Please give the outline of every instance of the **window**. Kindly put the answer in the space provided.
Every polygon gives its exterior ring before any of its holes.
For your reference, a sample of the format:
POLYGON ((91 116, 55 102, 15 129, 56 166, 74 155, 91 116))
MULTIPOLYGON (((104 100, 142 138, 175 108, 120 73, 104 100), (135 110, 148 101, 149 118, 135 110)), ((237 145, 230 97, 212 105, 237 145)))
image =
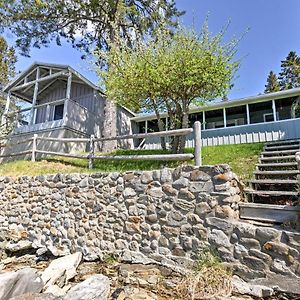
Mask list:
MULTIPOLYGON (((264 114, 264 122, 272 122, 274 121, 274 117, 273 113, 268 113, 270 114, 264 114)), ((276 116, 277 120, 279 119, 279 115, 277 111, 276 116)))
POLYGON ((63 119, 64 104, 59 104, 61 105, 56 105, 54 108, 54 118, 52 119, 57 120, 63 119))

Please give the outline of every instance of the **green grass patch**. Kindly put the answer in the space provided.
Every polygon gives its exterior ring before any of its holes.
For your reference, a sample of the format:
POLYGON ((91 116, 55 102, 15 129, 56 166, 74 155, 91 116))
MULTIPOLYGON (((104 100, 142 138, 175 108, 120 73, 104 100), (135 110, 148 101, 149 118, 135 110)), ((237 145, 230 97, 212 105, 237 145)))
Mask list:
MULTIPOLYGON (((11 176, 16 177, 24 175, 32 176, 44 174, 65 173, 78 173, 101 172, 108 172, 117 171, 121 172, 133 170, 150 170, 159 169, 164 167, 168 167, 172 168, 184 163, 193 164, 193 161, 184 162, 166 161, 128 161, 124 160, 112 161, 114 160, 107 161, 95 160, 93 170, 87 168, 88 163, 86 159, 79 159, 60 157, 52 157, 45 160, 41 160, 33 163, 29 161, 16 161, 0 164, 0 176, 11 176)), ((229 164, 237 175, 243 180, 250 178, 257 162, 259 155, 263 148, 263 144, 243 144, 239 145, 227 145, 203 147, 202 152, 203 165, 229 164)), ((169 151, 155 150, 117 150, 110 154, 117 155, 141 155, 166 154, 170 153, 169 151)), ((186 149, 186 153, 193 153, 193 149, 186 149)))

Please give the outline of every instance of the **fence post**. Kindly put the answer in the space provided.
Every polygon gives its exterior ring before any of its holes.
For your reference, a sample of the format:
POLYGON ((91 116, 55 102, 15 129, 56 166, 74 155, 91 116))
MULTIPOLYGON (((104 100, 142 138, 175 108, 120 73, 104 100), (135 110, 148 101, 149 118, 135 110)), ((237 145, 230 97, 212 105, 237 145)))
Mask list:
POLYGON ((36 157, 37 141, 37 134, 35 134, 33 135, 32 146, 32 154, 31 161, 34 162, 36 161, 36 157))
POLYGON ((198 121, 197 120, 194 124, 194 136, 195 142, 194 155, 195 165, 197 166, 201 166, 202 164, 201 145, 201 123, 198 121))
POLYGON ((90 140, 90 146, 89 161, 89 169, 92 169, 93 167, 93 159, 95 150, 94 147, 95 149, 94 144, 94 140, 95 136, 93 135, 91 135, 90 140))

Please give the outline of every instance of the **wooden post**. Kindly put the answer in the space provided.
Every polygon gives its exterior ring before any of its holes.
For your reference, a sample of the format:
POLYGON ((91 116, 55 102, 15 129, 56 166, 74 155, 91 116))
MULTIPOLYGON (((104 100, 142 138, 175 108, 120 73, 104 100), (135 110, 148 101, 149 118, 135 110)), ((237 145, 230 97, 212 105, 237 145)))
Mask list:
POLYGON ((194 124, 194 137, 195 141, 194 156, 195 164, 196 166, 200 166, 202 165, 201 148, 201 123, 198 121, 197 120, 194 124))
POLYGON ((1 125, 5 125, 7 122, 7 118, 6 118, 8 111, 9 113, 9 108, 11 100, 11 92, 8 92, 7 97, 6 103, 3 115, 2 114, 1 125))
POLYGON ((67 122, 68 116, 68 109, 69 101, 71 97, 71 93, 72 77, 72 73, 70 72, 68 76, 67 85, 66 94, 66 98, 64 102, 64 109, 63 116, 64 124, 68 123, 67 122))
POLYGON ((222 127, 226 128, 227 126, 227 121, 226 108, 223 108, 223 118, 224 126, 222 127))
POLYGON ((37 141, 37 134, 34 134, 32 144, 32 156, 31 161, 34 162, 36 161, 36 157, 37 141))
POLYGON ((93 135, 91 135, 90 140, 90 146, 89 161, 89 169, 92 169, 93 167, 93 162, 94 158, 93 160, 95 150, 94 143, 95 136, 93 135))
POLYGON ((31 117, 30 124, 34 124, 35 123, 36 113, 36 108, 35 108, 37 100, 39 85, 39 80, 38 82, 40 75, 40 71, 39 67, 37 67, 36 74, 36 80, 34 88, 34 92, 32 102, 31 117))
POLYGON ((246 104, 246 108, 247 122, 248 126, 249 125, 251 121, 250 119, 250 115, 249 104, 246 104))
POLYGON ((273 98, 272 103, 273 117, 274 121, 277 121, 276 104, 274 99, 273 98))
POLYGON ((202 120, 203 118, 203 128, 205 131, 206 127, 206 123, 205 116, 205 111, 203 111, 202 120))

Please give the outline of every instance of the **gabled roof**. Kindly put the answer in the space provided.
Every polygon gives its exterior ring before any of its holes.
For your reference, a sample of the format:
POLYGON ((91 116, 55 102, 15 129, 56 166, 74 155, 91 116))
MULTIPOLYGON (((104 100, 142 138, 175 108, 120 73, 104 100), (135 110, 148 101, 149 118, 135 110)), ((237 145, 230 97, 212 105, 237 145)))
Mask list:
MULTIPOLYGON (((101 89, 73 68, 71 66, 62 64, 47 63, 41 62, 35 62, 22 72, 13 80, 3 88, 3 92, 7 93, 8 92, 12 89, 20 84, 24 80, 26 76, 30 76, 35 70, 38 66, 40 69, 44 69, 43 68, 56 70, 57 74, 61 72, 65 73, 70 72, 74 75, 75 79, 77 79, 81 82, 86 84, 92 88, 93 89, 97 91, 103 96, 105 96, 105 95, 101 89)), ((133 116, 135 116, 135 113, 123 106, 120 106, 133 116)), ((41 85, 47 86, 47 82, 43 82, 41 85)), ((17 98, 18 97, 23 96, 16 93, 17 98)), ((25 95, 23 95, 24 99, 26 99, 25 95)), ((32 83, 35 79, 35 77, 32 81, 32 83)))
POLYGON ((39 62, 34 62, 34 63, 27 68, 27 69, 22 72, 13 80, 3 88, 3 92, 7 92, 32 72, 35 68, 39 67, 58 69, 63 71, 64 70, 70 72, 80 79, 80 80, 99 92, 103 94, 103 93, 99 87, 98 87, 89 80, 74 69, 68 65, 39 62))

